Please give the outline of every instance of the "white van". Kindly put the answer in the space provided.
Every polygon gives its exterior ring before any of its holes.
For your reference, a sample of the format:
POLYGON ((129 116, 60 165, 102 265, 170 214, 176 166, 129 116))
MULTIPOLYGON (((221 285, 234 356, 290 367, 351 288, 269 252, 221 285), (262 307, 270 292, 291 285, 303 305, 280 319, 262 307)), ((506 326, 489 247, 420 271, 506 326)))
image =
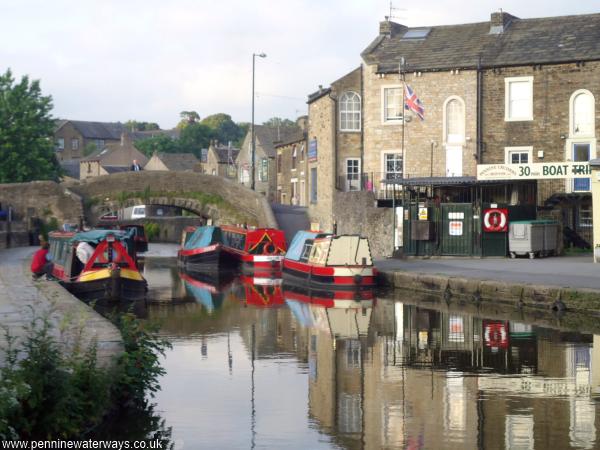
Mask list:
POLYGON ((138 206, 134 206, 131 215, 131 219, 136 219, 145 218, 146 216, 146 207, 145 205, 142 205, 138 206))

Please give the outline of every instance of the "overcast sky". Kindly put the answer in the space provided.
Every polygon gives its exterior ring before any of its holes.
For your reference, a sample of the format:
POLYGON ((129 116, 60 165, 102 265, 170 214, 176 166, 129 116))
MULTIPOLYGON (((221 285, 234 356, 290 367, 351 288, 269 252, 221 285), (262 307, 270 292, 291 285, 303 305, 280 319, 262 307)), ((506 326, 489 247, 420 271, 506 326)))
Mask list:
MULTIPOLYGON (((96 0, 0 0, 0 72, 10 67, 16 75, 26 74, 41 81, 43 92, 53 96, 55 116, 62 118, 105 121, 156 121, 164 128, 175 126, 181 110, 196 110, 201 117, 225 111, 236 121, 250 121, 252 53, 266 52, 267 59, 256 59, 256 123, 273 116, 291 118, 306 113, 306 96, 321 84, 325 86, 360 64, 360 53, 378 34, 378 24, 389 12, 389 0, 96 0)), ((598 0, 514 0, 500 1, 464 0, 456 2, 437 0, 422 0, 418 2, 394 2, 407 9, 394 11, 395 21, 412 26, 488 21, 491 12, 499 8, 523 18, 600 12, 598 0)))

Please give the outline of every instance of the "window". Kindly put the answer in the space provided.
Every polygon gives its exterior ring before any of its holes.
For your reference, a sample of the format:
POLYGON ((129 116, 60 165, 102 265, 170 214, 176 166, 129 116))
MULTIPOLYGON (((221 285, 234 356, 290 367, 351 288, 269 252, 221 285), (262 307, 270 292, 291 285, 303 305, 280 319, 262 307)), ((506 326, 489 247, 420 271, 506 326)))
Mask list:
POLYGON ((301 162, 303 162, 305 158, 305 147, 304 143, 302 143, 300 149, 300 158, 301 162))
POLYGON ((522 121, 533 120, 533 77, 515 77, 513 78, 505 78, 505 121, 522 121))
POLYGON ((580 229, 581 228, 593 228, 592 210, 591 206, 581 206, 579 209, 579 220, 578 220, 580 229))
MULTIPOLYGON (((590 160, 590 143, 573 143, 573 156, 572 160, 575 162, 581 161, 581 162, 590 160)), ((573 178, 573 191, 590 191, 590 178, 573 178)))
POLYGON ((237 173, 236 166, 232 164, 228 164, 227 169, 227 177, 230 178, 236 178, 237 173))
POLYGON ((64 150, 65 143, 64 138, 58 138, 56 143, 56 147, 57 151, 60 151, 64 150))
POLYGON ((78 150, 79 148, 79 140, 75 138, 71 140, 71 149, 74 150, 78 150))
POLYGON ((533 147, 505 147, 505 164, 526 164, 532 162, 532 153, 533 147))
POLYGON ((403 119, 402 100, 402 87, 392 87, 388 88, 383 88, 383 121, 386 122, 400 121, 403 119))
POLYGON ((262 158, 260 162, 259 169, 259 173, 258 175, 259 181, 268 181, 268 159, 266 158, 262 158))
POLYGON ((464 143, 465 139, 465 121, 464 104, 461 98, 453 97, 446 100, 445 111, 445 139, 446 143, 464 143))
POLYGON ((317 168, 311 168, 310 171, 310 201, 313 205, 317 203, 317 168))
POLYGON ((282 156, 283 155, 279 154, 277 156, 277 173, 281 173, 282 169, 282 156))
POLYGON ((345 191, 356 191, 360 189, 360 159, 356 158, 347 158, 346 161, 346 180, 345 191))
POLYGON ((359 95, 353 92, 345 92, 340 99, 340 131, 360 131, 361 127, 360 120, 361 122, 361 100, 359 95))
POLYGON ((594 103, 594 96, 588 91, 584 90, 580 90, 575 92, 571 98, 571 136, 584 137, 591 137, 595 136, 594 103))
POLYGON ((390 180, 401 179, 403 174, 403 168, 402 153, 384 153, 383 158, 384 167, 383 168, 385 180, 390 180))
POLYGON ((297 149, 296 145, 294 145, 292 151, 292 170, 296 170, 297 153, 297 149))
POLYGON ((97 139, 96 141, 95 139, 95 144, 98 149, 103 149, 105 145, 105 141, 102 139, 97 139))

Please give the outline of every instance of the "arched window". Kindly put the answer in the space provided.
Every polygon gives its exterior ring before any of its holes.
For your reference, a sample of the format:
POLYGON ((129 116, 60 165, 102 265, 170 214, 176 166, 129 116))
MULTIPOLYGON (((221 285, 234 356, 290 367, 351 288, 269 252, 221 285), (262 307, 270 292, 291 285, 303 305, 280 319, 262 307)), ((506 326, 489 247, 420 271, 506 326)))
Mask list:
POLYGON ((464 135, 465 131, 464 104, 460 99, 455 97, 447 100, 445 108, 445 116, 446 120, 445 127, 445 139, 446 143, 464 143, 465 139, 464 135))
POLYGON ((571 136, 595 136, 594 117, 594 97, 589 91, 581 90, 574 93, 572 97, 571 112, 571 136))
POLYGON ((360 131, 361 127, 361 100, 359 95, 354 92, 344 92, 339 101, 340 109, 340 131, 360 131))

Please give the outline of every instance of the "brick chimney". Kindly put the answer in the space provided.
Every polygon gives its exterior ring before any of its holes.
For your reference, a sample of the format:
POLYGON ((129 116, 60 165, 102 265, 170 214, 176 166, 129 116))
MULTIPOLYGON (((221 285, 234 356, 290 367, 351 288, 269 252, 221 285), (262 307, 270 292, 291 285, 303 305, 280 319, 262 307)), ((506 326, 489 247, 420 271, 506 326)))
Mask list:
POLYGON ((518 18, 508 13, 501 11, 491 13, 490 28, 490 34, 502 34, 510 25, 512 21, 518 18))
POLYGON ((386 20, 380 22, 379 31, 379 35, 382 36, 393 37, 408 30, 406 26, 390 21, 386 16, 386 20))

